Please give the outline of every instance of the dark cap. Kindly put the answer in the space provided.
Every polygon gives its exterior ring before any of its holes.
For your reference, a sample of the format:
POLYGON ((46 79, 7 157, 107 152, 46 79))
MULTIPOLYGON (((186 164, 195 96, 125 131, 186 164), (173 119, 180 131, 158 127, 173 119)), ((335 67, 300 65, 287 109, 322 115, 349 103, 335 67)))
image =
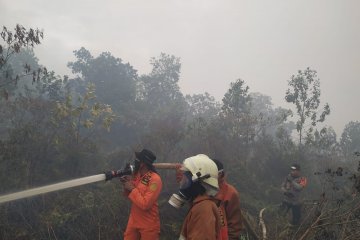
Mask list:
POLYGON ((295 163, 296 164, 292 164, 291 166, 291 170, 296 170, 300 171, 300 165, 295 163))
POLYGON ((151 151, 147 149, 144 149, 140 152, 135 152, 135 155, 137 159, 147 164, 152 165, 153 163, 156 159, 156 158, 155 154, 151 151))

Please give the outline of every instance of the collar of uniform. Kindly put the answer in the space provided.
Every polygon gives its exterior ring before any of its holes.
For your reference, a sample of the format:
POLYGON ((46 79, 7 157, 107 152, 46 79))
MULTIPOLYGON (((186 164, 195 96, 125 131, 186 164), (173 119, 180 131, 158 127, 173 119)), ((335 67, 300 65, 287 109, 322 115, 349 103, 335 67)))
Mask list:
POLYGON ((141 174, 138 175, 142 178, 146 176, 151 175, 151 170, 150 170, 143 175, 139 175, 141 174))
POLYGON ((222 179, 224 180, 219 183, 219 188, 222 189, 226 190, 228 186, 226 179, 222 179))
POLYGON ((224 200, 225 196, 225 192, 226 193, 228 189, 228 185, 226 181, 225 180, 223 181, 219 184, 219 190, 217 194, 215 196, 216 199, 220 200, 224 200))
POLYGON ((193 205, 205 200, 209 200, 213 199, 211 198, 207 195, 200 195, 196 197, 193 201, 193 205))

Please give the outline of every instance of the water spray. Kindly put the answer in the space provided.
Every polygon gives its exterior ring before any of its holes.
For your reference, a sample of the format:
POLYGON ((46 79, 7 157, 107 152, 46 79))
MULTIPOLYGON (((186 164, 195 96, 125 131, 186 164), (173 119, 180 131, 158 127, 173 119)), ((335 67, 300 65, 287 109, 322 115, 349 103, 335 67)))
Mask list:
MULTIPOLYGON (((102 174, 95 175, 76 179, 53 184, 35 188, 5 195, 0 196, 0 204, 16 200, 30 197, 42 194, 56 191, 74 187, 97 182, 104 181, 108 181, 114 178, 122 177, 128 175, 132 175, 134 171, 134 167, 130 164, 126 164, 125 168, 121 170, 116 170, 108 171, 102 174)), ((152 165, 158 169, 177 169, 180 164, 172 163, 156 163, 152 165)))
POLYGON ((105 174, 97 174, 99 175, 95 175, 76 179, 62 182, 45 186, 31 189, 18 192, 1 196, 0 197, 0 204, 24 198, 26 198, 46 193, 60 190, 83 185, 100 181, 104 181, 105 179, 105 174))

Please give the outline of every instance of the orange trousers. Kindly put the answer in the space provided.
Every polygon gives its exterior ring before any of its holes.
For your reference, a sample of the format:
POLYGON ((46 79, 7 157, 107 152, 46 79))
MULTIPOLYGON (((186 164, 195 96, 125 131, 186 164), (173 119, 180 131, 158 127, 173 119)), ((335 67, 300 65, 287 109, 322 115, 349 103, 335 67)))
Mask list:
POLYGON ((154 229, 136 228, 127 226, 126 230, 124 234, 124 240, 159 240, 160 233, 159 229, 154 229))

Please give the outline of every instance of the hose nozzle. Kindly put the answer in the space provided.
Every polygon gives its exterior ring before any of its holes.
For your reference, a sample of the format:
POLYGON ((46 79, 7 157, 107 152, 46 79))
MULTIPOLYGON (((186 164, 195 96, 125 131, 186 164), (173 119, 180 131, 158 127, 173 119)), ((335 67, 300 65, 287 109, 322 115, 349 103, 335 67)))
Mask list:
POLYGON ((134 171, 134 167, 128 163, 127 163, 124 169, 120 170, 113 170, 105 172, 105 177, 106 175, 105 181, 107 181, 113 179, 115 177, 121 177, 127 175, 132 175, 134 171))

